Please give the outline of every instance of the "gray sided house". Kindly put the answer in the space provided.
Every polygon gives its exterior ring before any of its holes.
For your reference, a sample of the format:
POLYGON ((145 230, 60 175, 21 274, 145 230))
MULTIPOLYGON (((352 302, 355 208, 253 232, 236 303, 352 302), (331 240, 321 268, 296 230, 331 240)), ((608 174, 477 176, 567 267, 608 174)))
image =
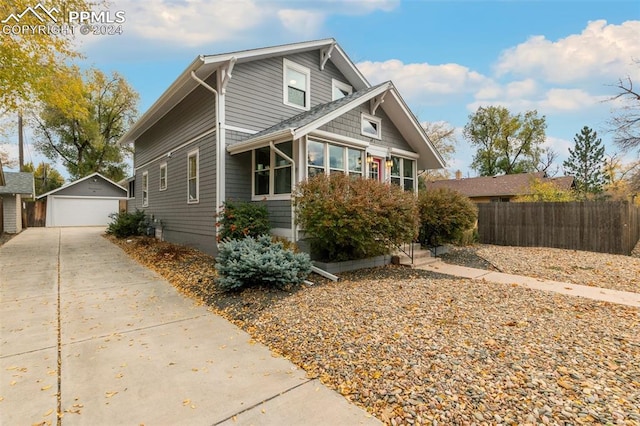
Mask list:
POLYGON ((417 193, 417 170, 441 168, 444 163, 391 81, 371 86, 333 38, 321 40, 214 55, 200 56, 192 63, 123 137, 119 143, 134 145, 134 178, 129 184, 129 210, 142 209, 162 227, 165 240, 191 245, 211 254, 216 252, 216 213, 226 200, 265 203, 269 211, 274 233, 297 241, 300 236, 294 222, 291 194, 297 183, 317 174, 344 173, 388 182, 417 193))
POLYGON ((2 223, 2 228, 4 232, 15 234, 21 232, 23 228, 22 219, 22 207, 24 199, 32 198, 35 196, 34 177, 32 173, 22 172, 2 172, 1 163, 0 164, 0 203, 2 223))

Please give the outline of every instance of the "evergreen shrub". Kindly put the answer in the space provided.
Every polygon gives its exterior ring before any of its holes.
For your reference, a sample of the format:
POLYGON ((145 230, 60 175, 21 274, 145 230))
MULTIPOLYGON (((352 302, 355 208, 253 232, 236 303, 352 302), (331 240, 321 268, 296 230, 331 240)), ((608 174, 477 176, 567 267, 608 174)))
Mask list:
POLYGON ((113 235, 118 238, 124 238, 134 236, 144 235, 148 222, 144 210, 136 210, 134 213, 124 212, 113 213, 108 216, 112 219, 107 228, 107 234, 113 235))
POLYGON ((269 235, 263 235, 256 238, 250 236, 243 239, 227 240, 220 244, 216 264, 216 269, 219 275, 217 282, 223 290, 235 290, 251 286, 263 286, 285 288, 289 285, 301 284, 311 271, 311 262, 307 253, 297 253, 284 249, 281 242, 273 242, 269 235))

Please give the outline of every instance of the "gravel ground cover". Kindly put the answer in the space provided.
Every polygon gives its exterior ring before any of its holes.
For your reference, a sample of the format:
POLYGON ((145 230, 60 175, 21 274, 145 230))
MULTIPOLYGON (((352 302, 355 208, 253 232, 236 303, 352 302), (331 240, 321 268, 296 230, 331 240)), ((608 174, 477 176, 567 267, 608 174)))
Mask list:
POLYGON ((513 247, 490 245, 477 245, 469 247, 452 247, 449 253, 441 258, 446 262, 484 269, 496 269, 503 272, 528 276, 544 279, 632 292, 640 293, 640 256, 636 257, 629 256, 550 248, 526 247, 513 247))
POLYGON ((531 290, 517 286, 476 282, 400 267, 388 267, 343 274, 341 282, 333 283, 312 275, 315 285, 293 288, 288 291, 253 289, 231 293, 222 293, 214 283, 213 259, 197 251, 161 243, 135 239, 131 243, 117 242, 133 257, 167 277, 178 289, 206 304, 250 333, 255 340, 265 343, 272 351, 289 359, 387 424, 491 425, 496 424, 566 425, 591 424, 640 425, 640 309, 531 290))

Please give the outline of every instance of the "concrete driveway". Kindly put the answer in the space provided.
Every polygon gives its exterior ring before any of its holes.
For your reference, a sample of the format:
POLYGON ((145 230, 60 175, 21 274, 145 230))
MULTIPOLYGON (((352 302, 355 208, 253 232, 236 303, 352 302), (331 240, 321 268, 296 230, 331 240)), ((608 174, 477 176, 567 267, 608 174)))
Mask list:
POLYGON ((0 247, 0 424, 10 425, 58 423, 57 412, 62 414, 60 425, 215 425, 219 424, 292 425, 335 425, 380 424, 377 420, 318 382, 307 378, 304 372, 283 358, 273 356, 267 348, 251 341, 250 336, 225 320, 181 295, 161 277, 131 260, 117 247, 101 237, 105 228, 30 228, 0 247))

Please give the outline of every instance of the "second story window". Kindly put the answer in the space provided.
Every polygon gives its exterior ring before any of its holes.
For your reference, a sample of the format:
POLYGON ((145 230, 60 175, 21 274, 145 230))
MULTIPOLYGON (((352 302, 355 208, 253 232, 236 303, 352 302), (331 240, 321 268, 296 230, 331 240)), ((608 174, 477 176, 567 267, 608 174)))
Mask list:
POLYGON ((284 78, 283 83, 283 96, 284 104, 309 111, 310 99, 310 70, 307 68, 286 59, 283 59, 283 74, 284 78))

